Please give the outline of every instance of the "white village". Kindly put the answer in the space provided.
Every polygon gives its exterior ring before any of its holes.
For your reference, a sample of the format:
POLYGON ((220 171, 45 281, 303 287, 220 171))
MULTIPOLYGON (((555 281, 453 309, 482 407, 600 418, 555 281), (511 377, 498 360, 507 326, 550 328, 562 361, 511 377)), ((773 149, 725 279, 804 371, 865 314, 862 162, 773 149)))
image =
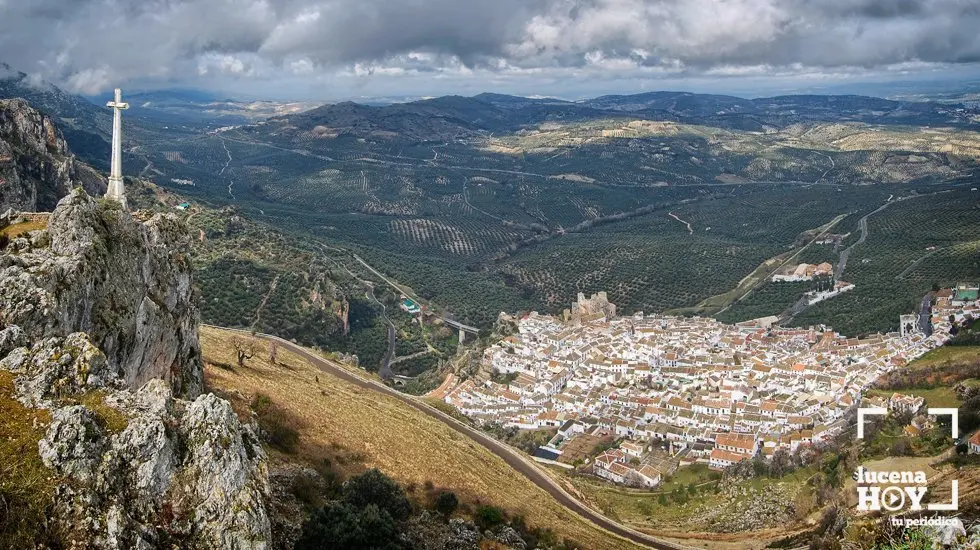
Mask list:
MULTIPOLYGON (((465 381, 444 392, 443 399, 477 422, 527 429, 559 428, 555 437, 537 451, 535 459, 565 467, 589 462, 588 451, 605 439, 620 443, 592 459, 593 473, 612 482, 653 487, 679 466, 700 462, 718 470, 757 456, 770 457, 778 451, 794 452, 804 446, 825 442, 847 427, 846 413, 861 402, 863 392, 883 374, 903 366, 950 339, 951 323, 980 317, 977 284, 963 283, 938 293, 930 316, 902 315, 900 331, 857 339, 843 336, 826 327, 794 328, 775 326, 765 319, 730 325, 711 319, 638 314, 620 318, 604 292, 587 299, 583 294, 560 318, 532 313, 518 320, 518 331, 486 350, 483 362, 507 383, 465 381)), ((915 412, 923 407, 923 399, 897 394, 874 405, 915 412)))

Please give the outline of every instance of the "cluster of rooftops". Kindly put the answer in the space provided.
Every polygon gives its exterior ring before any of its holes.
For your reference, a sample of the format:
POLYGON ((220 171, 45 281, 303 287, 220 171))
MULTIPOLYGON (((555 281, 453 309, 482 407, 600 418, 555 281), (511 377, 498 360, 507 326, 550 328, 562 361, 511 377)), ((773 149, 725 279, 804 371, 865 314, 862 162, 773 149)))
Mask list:
MULTIPOLYGON (((703 456, 717 468, 760 453, 768 457, 781 448, 788 451, 828 438, 844 428, 844 414, 861 400, 862 392, 888 371, 900 367, 949 340, 951 325, 971 316, 980 317, 980 304, 974 291, 951 289, 939 292, 930 336, 916 329, 851 339, 822 326, 804 328, 766 327, 751 323, 728 325, 712 319, 637 314, 627 317, 590 316, 587 321, 570 324, 554 317, 532 313, 518 320, 518 332, 487 349, 483 359, 490 370, 506 377, 507 382, 465 380, 447 393, 444 400, 479 422, 492 422, 524 429, 561 428, 570 433, 605 433, 630 441, 668 440, 703 456)), ((625 463, 606 456, 606 463, 625 463)), ((551 449, 557 457, 561 446, 551 449)))

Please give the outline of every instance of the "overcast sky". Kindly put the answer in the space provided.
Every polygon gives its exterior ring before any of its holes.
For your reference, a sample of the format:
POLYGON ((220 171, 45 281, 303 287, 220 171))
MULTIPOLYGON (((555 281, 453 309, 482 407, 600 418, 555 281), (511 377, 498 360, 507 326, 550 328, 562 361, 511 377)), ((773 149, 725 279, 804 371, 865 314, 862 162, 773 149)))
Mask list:
POLYGON ((747 95, 819 89, 844 83, 977 78, 980 71, 980 0, 0 0, 0 61, 78 93, 95 94, 117 86, 136 88, 191 87, 257 97, 333 100, 356 97, 470 95, 486 91, 572 98, 607 93, 630 93, 658 89, 735 92, 747 95))

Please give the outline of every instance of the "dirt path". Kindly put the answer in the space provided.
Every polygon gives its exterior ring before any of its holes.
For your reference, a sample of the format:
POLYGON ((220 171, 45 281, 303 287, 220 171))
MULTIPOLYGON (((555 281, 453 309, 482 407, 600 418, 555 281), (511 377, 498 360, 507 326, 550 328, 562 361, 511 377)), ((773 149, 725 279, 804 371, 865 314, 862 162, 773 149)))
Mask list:
POLYGON ((369 289, 367 293, 368 297, 373 300, 382 307, 382 312, 387 328, 387 350, 378 373, 383 380, 387 380, 393 378, 393 373, 390 367, 395 354, 396 338, 396 331, 395 326, 387 314, 387 306, 375 297, 374 290, 374 286, 364 281, 368 285, 369 289))
POLYGON ((687 230, 689 231, 689 234, 693 235, 693 229, 691 224, 675 215, 674 213, 670 212, 668 216, 687 226, 687 230))
MULTIPOLYGON (((225 171, 229 166, 232 161, 232 156, 230 151, 228 148, 224 137, 218 136, 226 153, 228 158, 226 162, 219 172, 217 176, 222 176, 225 171)), ((233 193, 232 188, 234 184, 234 180, 229 180, 229 184, 227 190, 232 199, 237 199, 233 193)))
POLYGON ((393 359, 390 363, 390 365, 398 364, 398 363, 431 354, 434 352, 430 349, 426 349, 412 354, 403 356, 399 356, 393 359))
POLYGON ((270 284, 269 290, 263 297, 259 305, 256 310, 255 317, 252 326, 257 327, 261 319, 262 312, 269 298, 276 289, 280 276, 278 273, 270 284))
POLYGON ((918 266, 919 264, 933 255, 943 250, 943 248, 935 248, 934 250, 930 251, 924 255, 912 262, 905 270, 895 277, 895 280, 899 280, 903 279, 906 275, 918 266))
POLYGON ((817 154, 826 157, 830 161, 831 165, 827 170, 823 172, 819 178, 817 179, 815 183, 819 183, 825 179, 828 173, 836 168, 835 162, 831 156, 826 154, 817 152, 817 154))

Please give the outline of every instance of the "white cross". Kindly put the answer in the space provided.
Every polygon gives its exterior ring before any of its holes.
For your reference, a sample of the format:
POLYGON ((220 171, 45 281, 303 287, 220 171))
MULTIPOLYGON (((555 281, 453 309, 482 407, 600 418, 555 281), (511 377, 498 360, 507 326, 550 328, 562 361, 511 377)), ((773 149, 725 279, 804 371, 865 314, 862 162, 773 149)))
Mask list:
POLYGON ((112 142, 111 167, 106 197, 118 201, 126 208, 125 193, 122 174, 122 140, 121 111, 129 108, 129 104, 122 101, 121 90, 117 88, 114 92, 114 101, 107 102, 107 107, 114 109, 112 142))

